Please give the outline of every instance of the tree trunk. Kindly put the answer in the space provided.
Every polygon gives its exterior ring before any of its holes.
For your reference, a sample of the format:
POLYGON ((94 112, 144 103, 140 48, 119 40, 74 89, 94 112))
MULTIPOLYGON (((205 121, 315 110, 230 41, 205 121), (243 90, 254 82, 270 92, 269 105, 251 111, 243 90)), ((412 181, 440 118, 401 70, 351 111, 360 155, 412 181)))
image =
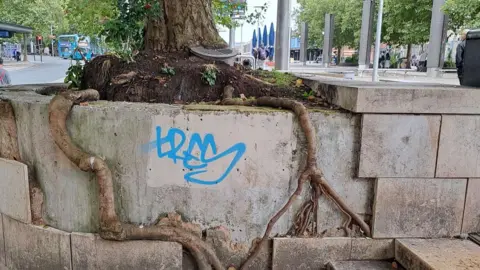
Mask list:
POLYGON ((342 48, 340 45, 337 49, 337 65, 340 65, 341 64, 342 54, 342 48))
POLYGON ((162 9, 162 15, 158 18, 149 20, 146 25, 145 38, 145 49, 157 51, 177 51, 184 50, 189 47, 193 47, 201 45, 210 48, 225 48, 227 45, 220 36, 213 20, 211 0, 158 0, 162 9))
POLYGON ((406 68, 409 69, 411 68, 412 47, 412 44, 408 44, 407 51, 407 55, 406 68))

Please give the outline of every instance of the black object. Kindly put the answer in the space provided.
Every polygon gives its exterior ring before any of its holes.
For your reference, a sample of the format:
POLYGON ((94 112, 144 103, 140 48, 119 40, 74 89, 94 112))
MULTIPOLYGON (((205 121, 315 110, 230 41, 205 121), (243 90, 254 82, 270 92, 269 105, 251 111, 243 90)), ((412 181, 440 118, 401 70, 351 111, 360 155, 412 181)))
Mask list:
POLYGON ((463 85, 467 86, 476 87, 480 87, 480 29, 475 29, 477 30, 472 30, 467 33, 466 43, 464 55, 464 64, 463 69, 464 73, 463 78, 463 85))

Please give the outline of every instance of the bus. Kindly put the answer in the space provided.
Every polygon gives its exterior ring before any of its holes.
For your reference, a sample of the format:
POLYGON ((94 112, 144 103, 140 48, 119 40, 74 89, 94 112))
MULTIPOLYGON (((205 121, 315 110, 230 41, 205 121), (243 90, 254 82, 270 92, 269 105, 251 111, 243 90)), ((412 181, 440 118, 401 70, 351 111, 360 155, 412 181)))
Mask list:
POLYGON ((81 51, 84 56, 87 60, 91 60, 92 56, 92 51, 90 47, 90 38, 86 36, 82 36, 77 34, 70 35, 61 35, 57 37, 58 45, 58 55, 65 59, 71 58, 74 60, 82 60, 82 56, 77 50, 81 51))

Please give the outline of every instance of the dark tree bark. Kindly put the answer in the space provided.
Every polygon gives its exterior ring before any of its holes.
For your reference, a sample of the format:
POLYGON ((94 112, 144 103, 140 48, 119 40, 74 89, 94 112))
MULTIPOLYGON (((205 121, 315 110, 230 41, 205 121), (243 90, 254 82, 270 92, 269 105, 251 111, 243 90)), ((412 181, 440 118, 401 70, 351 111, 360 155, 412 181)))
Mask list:
POLYGON ((412 44, 408 44, 407 51, 406 68, 409 69, 411 68, 412 47, 412 44))
POLYGON ((180 51, 190 47, 201 46, 212 48, 223 48, 227 46, 225 42, 220 36, 213 20, 211 0, 158 0, 162 9, 162 13, 160 18, 150 20, 146 25, 145 38, 145 49, 157 51, 180 51))

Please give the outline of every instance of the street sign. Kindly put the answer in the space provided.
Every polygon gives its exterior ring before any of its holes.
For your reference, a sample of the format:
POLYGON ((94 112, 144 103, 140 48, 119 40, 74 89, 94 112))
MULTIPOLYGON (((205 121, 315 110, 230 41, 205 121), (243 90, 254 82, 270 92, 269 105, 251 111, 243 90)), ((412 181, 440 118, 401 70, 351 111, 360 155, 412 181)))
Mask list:
POLYGON ((9 38, 13 37, 14 33, 9 31, 1 30, 0 31, 0 38, 9 38))

